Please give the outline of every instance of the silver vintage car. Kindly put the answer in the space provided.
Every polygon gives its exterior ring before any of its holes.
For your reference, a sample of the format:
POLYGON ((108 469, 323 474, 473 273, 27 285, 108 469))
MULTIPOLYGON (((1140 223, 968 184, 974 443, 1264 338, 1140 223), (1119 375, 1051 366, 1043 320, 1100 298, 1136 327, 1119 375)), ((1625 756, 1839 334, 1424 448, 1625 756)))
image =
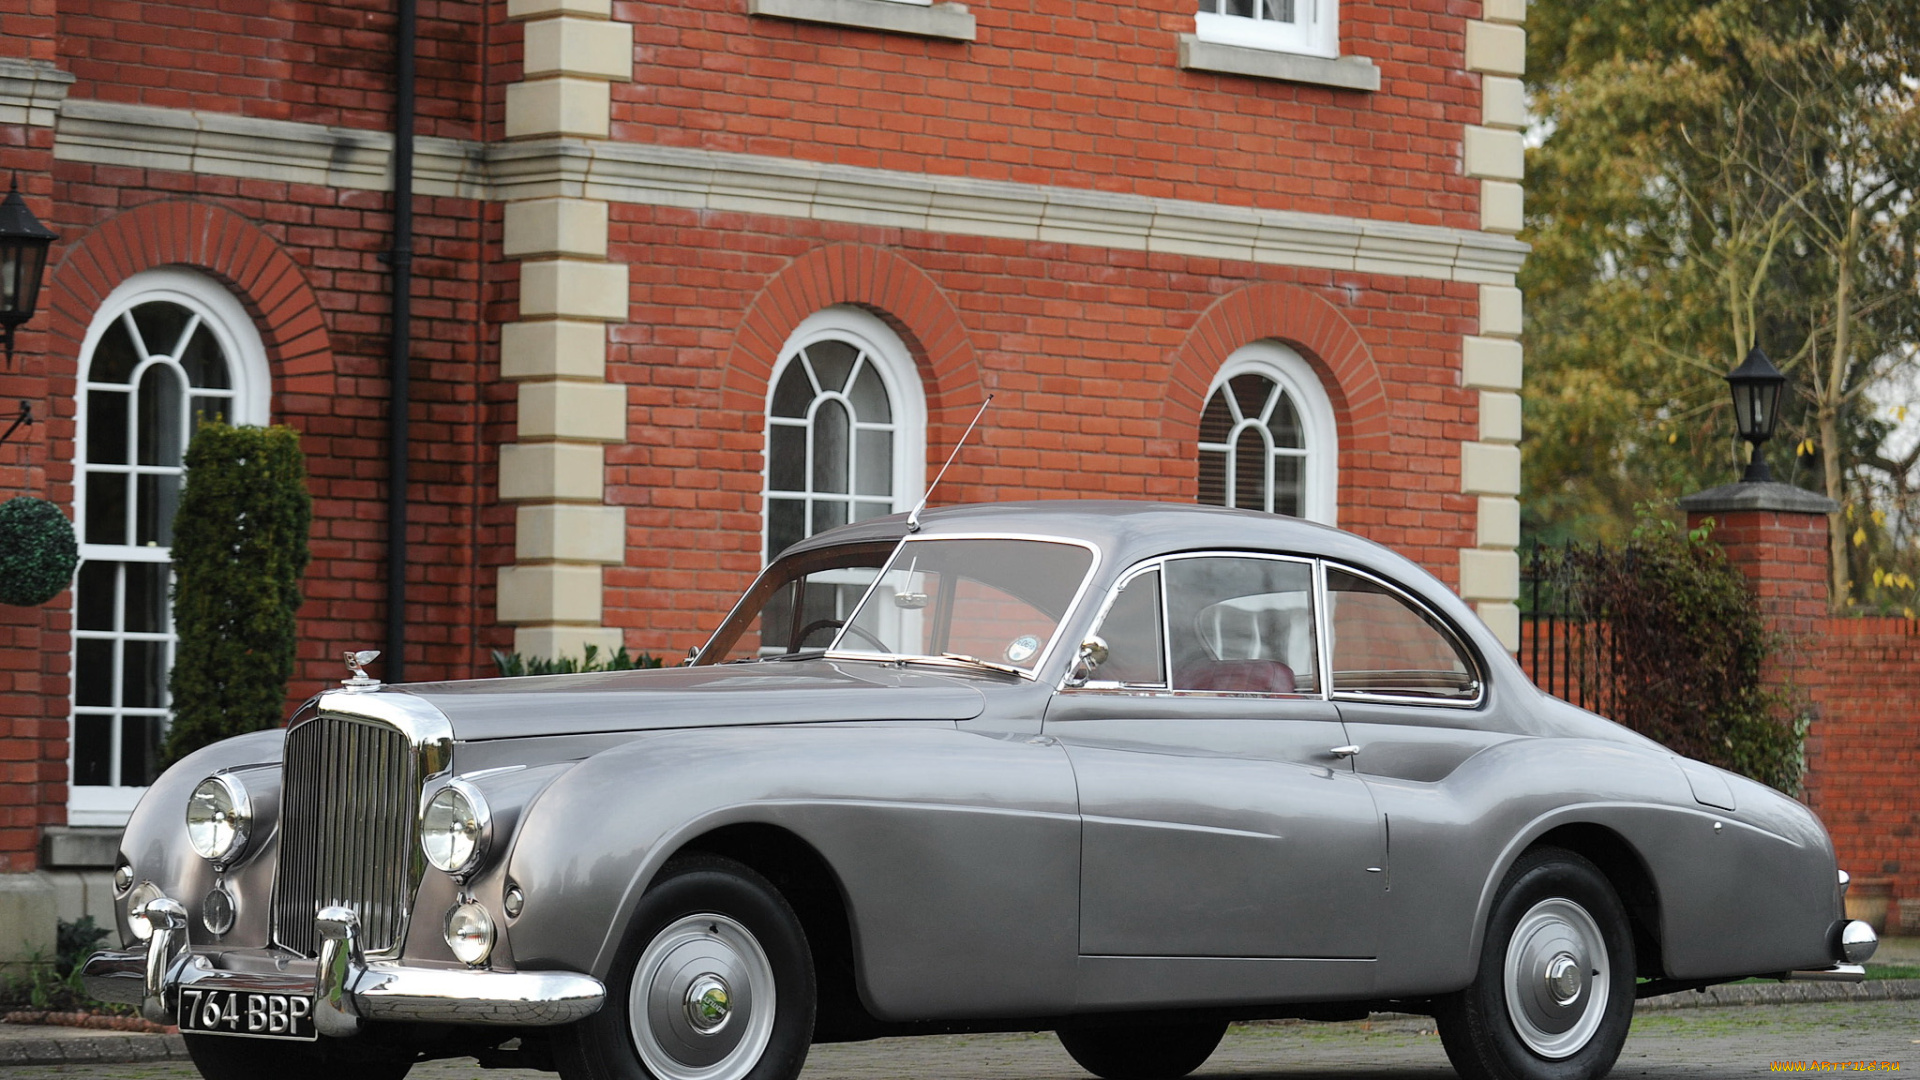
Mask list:
POLYGON ((1465 604, 1412 562, 1348 533, 1269 515, 1186 506, 1063 502, 960 507, 862 522, 801 541, 767 569, 705 647, 678 669, 392 686, 358 675, 304 706, 289 724, 195 752, 152 785, 126 830, 116 879, 122 947, 87 963, 90 989, 179 1026, 207 1078, 401 1077, 415 1061, 449 1055, 556 1070, 571 1080, 788 1080, 815 1042, 934 1032, 1053 1029, 1076 1060, 1102 1078, 1176 1078, 1203 1064, 1232 1020, 1283 1017, 1347 1019, 1385 1008, 1432 1013, 1454 1065, 1470 1080, 1594 1080, 1615 1063, 1637 998, 1755 975, 1858 979, 1875 938, 1841 913, 1844 882, 1823 827, 1805 807, 1771 789, 1691 760, 1537 690, 1465 604))

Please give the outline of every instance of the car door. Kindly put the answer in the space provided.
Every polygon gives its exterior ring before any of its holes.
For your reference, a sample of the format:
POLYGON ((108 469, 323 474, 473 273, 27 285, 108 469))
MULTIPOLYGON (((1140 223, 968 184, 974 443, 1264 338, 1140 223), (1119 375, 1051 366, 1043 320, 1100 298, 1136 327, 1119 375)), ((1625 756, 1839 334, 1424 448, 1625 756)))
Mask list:
POLYGON ((1351 768, 1343 725, 1322 689, 1311 560, 1266 556, 1206 554, 1170 558, 1136 568, 1123 580, 1098 626, 1109 653, 1082 684, 1063 687, 1049 706, 1044 731, 1065 746, 1078 786, 1082 824, 1080 951, 1084 957, 1365 958, 1372 956, 1381 906, 1383 835, 1370 793, 1351 768))

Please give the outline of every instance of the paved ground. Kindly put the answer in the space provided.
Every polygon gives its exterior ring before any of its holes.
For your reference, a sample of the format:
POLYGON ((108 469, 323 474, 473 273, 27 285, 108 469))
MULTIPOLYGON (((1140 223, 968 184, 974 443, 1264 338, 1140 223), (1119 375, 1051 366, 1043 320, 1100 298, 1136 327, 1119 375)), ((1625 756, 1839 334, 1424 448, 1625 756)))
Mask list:
MULTIPOLYGON (((1920 1068, 1920 999, 1684 1009, 1642 1013, 1613 1076, 1617 1080, 1733 1080, 1771 1073, 1773 1062, 1887 1062, 1907 1073, 1920 1068)), ((1316 1077, 1392 1080, 1451 1080, 1454 1076, 1429 1022, 1417 1019, 1391 1019, 1337 1025, 1294 1023, 1237 1026, 1197 1077, 1242 1080, 1305 1080, 1316 1077)), ((1003 1035, 892 1040, 815 1047, 804 1080, 1087 1080, 1050 1035, 1003 1035)), ((83 1077, 93 1080, 191 1080, 197 1075, 185 1061, 136 1064, 0 1067, 0 1080, 83 1077)), ((551 1074, 516 1070, 482 1070, 468 1060, 423 1064, 412 1071, 414 1080, 551 1080, 551 1074)))

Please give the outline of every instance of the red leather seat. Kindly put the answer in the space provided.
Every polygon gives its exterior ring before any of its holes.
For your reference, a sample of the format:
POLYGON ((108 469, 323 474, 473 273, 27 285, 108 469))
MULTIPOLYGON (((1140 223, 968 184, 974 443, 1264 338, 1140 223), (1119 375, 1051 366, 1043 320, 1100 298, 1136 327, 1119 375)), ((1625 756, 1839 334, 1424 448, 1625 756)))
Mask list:
POLYGON ((1177 672, 1176 689, 1240 693, 1291 693, 1295 691, 1295 678, 1292 669, 1284 663, 1270 660, 1201 660, 1182 665, 1177 672))

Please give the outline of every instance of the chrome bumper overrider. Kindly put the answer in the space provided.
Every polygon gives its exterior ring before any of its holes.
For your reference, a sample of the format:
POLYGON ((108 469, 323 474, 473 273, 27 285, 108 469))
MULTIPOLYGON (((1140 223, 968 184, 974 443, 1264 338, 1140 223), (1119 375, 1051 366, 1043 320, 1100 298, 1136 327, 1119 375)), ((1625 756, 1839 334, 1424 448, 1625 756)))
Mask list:
POLYGON ((139 1005, 147 1018, 159 1023, 175 1023, 181 987, 314 996, 314 1025, 323 1036, 344 1037, 357 1033, 362 1020, 529 1026, 567 1024, 595 1013, 604 1002, 604 985, 588 975, 559 971, 509 972, 411 967, 384 961, 366 962, 357 938, 357 918, 345 907, 323 909, 315 925, 322 946, 314 972, 221 970, 206 956, 193 953, 187 941, 187 913, 178 903, 162 897, 144 908, 154 931, 145 950, 95 953, 82 967, 87 992, 99 1000, 139 1005))

